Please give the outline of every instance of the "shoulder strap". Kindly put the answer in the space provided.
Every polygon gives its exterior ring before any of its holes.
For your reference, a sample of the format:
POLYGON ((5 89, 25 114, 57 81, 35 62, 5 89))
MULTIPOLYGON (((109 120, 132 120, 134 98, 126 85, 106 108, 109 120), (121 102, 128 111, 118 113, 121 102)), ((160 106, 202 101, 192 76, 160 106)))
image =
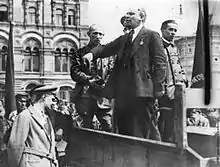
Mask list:
POLYGON ((165 47, 167 54, 170 67, 171 71, 172 78, 174 86, 176 84, 175 79, 173 68, 171 61, 171 58, 168 50, 167 47, 165 47))

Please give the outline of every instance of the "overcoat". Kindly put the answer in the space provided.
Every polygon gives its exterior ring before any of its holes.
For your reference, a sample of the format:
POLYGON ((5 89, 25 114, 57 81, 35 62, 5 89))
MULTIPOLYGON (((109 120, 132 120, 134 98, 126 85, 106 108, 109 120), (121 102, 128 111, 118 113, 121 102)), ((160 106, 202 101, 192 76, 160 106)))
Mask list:
MULTIPOLYGON (((148 29, 143 26, 135 39, 134 39, 129 59, 131 59, 134 66, 134 71, 132 71, 132 76, 134 76, 135 85, 136 85, 135 91, 136 93, 136 97, 154 97, 156 91, 164 91, 164 84, 166 72, 166 57, 160 35, 156 32, 152 30, 148 29)), ((95 48, 91 50, 95 59, 98 58, 110 57, 112 55, 117 55, 117 57, 114 68, 105 87, 104 94, 107 97, 115 98, 116 89, 117 85, 117 72, 120 65, 120 61, 123 55, 124 48, 129 34, 126 34, 121 36, 115 40, 109 43, 104 46, 100 46, 95 48)))
POLYGON ((37 111, 34 107, 30 106, 30 107, 19 114, 16 118, 13 124, 10 136, 8 143, 8 155, 10 167, 58 167, 57 161, 55 155, 55 140, 54 131, 51 123, 48 117, 47 121, 48 128, 45 127, 45 119, 41 113, 41 112, 37 111))

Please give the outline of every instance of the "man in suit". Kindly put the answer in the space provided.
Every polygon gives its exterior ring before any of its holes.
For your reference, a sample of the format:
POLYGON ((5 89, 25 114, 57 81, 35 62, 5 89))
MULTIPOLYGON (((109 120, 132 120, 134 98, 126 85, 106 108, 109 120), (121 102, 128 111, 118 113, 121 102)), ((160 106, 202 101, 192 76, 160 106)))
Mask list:
POLYGON ((174 46, 174 39, 176 35, 177 29, 178 31, 178 26, 175 20, 167 20, 162 23, 161 27, 162 39, 164 47, 164 51, 167 57, 167 67, 165 85, 166 83, 165 89, 165 93, 163 97, 159 99, 159 103, 160 107, 167 107, 173 109, 170 111, 165 111, 161 112, 158 122, 160 131, 161 132, 162 140, 168 142, 172 142, 173 140, 174 126, 174 98, 175 84, 179 82, 187 83, 186 77, 183 69, 180 63, 180 61, 178 55, 174 55, 172 54, 172 50, 174 46))
POLYGON ((23 111, 16 117, 14 122, 12 126, 11 132, 8 144, 8 155, 10 167, 22 167, 26 166, 37 167, 41 166, 44 167, 54 167, 58 166, 55 154, 55 137, 53 127, 51 122, 48 116, 52 111, 53 106, 57 105, 57 99, 54 93, 57 89, 57 87, 49 86, 42 86, 38 87, 32 91, 32 105, 23 111))
POLYGON ((135 136, 139 137, 148 138, 151 136, 151 139, 160 140, 160 135, 155 118, 152 118, 155 99, 161 97, 164 93, 163 83, 165 78, 166 64, 166 57, 163 50, 162 42, 160 36, 157 32, 148 29, 143 26, 146 19, 146 13, 144 9, 134 8, 127 11, 126 18, 127 25, 131 28, 130 32, 118 38, 104 46, 100 46, 93 49, 84 58, 90 61, 93 59, 108 57, 117 54, 117 57, 113 71, 109 78, 103 93, 106 96, 115 98, 115 103, 117 123, 118 129, 120 134, 135 136))
POLYGON ((108 78, 111 69, 113 65, 112 62, 114 61, 111 59, 101 59, 91 62, 83 61, 82 57, 86 54, 90 52, 91 49, 99 45, 104 35, 104 33, 101 27, 94 24, 89 27, 88 35, 90 39, 89 43, 84 47, 77 50, 72 58, 72 63, 70 73, 72 80, 76 82, 76 86, 74 92, 72 102, 75 102, 76 111, 82 119, 82 127, 94 129, 92 122, 95 114, 101 125, 101 129, 105 131, 112 132, 112 124, 111 119, 112 115, 111 102, 109 99, 103 98, 100 94, 105 83, 108 78))

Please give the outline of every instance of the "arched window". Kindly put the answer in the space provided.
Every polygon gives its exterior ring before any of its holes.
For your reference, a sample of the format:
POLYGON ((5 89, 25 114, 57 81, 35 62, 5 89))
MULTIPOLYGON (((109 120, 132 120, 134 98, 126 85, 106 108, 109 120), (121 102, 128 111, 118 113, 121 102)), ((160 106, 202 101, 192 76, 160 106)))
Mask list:
POLYGON ((61 49, 59 48, 58 47, 55 51, 55 72, 68 72, 69 70, 69 55, 68 50, 67 48, 63 48, 61 52, 61 49))
POLYGON ((0 71, 5 71, 6 69, 7 54, 8 49, 7 48, 6 46, 3 46, 0 52, 1 56, 0 54, 0 62, 1 66, 0 67, 0 71))
POLYGON ((30 7, 28 11, 29 16, 28 23, 32 24, 36 24, 36 9, 34 7, 30 7))
POLYGON ((69 102, 70 102, 70 93, 72 90, 72 88, 68 86, 64 86, 60 87, 59 93, 59 97, 62 99, 64 99, 69 102))
POLYGON ((75 42, 69 39, 65 38, 64 39, 60 39, 60 40, 56 42, 55 47, 56 48, 54 53, 55 59, 55 63, 54 61, 55 67, 55 72, 65 72, 65 73, 69 72, 70 65, 71 60, 69 59, 74 55, 76 47, 78 46, 74 43, 75 42))
POLYGON ((69 10, 68 13, 68 25, 75 25, 75 11, 73 10, 69 10))
POLYGON ((34 72, 39 72, 40 68, 40 56, 39 49, 36 47, 35 46, 32 50, 30 47, 26 47, 24 53, 24 67, 25 65, 24 69, 25 71, 34 72))
POLYGON ((24 53, 25 57, 24 55, 24 70, 27 71, 31 71, 31 59, 32 55, 31 52, 31 48, 30 47, 26 47, 24 53))
POLYGON ((62 72, 68 72, 68 61, 69 63, 68 58, 69 58, 68 55, 68 49, 66 48, 64 48, 62 54, 62 72))
POLYGON ((38 72, 39 71, 40 63, 40 58, 39 49, 36 47, 34 47, 32 51, 33 61, 33 70, 34 72, 38 72))
POLYGON ((74 55, 75 49, 73 48, 72 47, 69 51, 69 55, 72 56, 74 55))
POLYGON ((0 84, 0 99, 3 99, 4 97, 5 88, 4 84, 0 84))
POLYGON ((55 72, 61 72, 61 49, 60 48, 56 48, 55 53, 55 72))
POLYGON ((8 20, 8 7, 4 5, 1 5, 0 8, 0 22, 7 22, 8 20))
POLYGON ((61 9, 57 9, 56 12, 56 21, 55 25, 63 25, 63 11, 61 9))

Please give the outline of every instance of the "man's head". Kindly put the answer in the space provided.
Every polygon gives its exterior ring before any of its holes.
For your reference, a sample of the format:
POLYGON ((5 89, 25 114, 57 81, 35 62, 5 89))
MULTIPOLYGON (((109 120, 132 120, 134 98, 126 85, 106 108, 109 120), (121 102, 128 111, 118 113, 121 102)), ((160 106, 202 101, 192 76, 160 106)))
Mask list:
POLYGON ((28 106, 29 95, 26 93, 18 93, 17 95, 16 93, 15 99, 16 97, 16 101, 17 111, 20 112, 26 109, 28 106))
POLYGON ((146 11, 142 8, 132 8, 128 10, 126 14, 126 20, 127 26, 128 26, 132 29, 136 28, 137 27, 143 23, 145 22, 146 18, 146 11))
POLYGON ((120 22, 124 28, 123 31, 126 35, 127 32, 128 34, 130 30, 131 29, 129 25, 127 23, 126 16, 122 16, 124 17, 121 17, 120 22))
POLYGON ((87 33, 90 39, 90 44, 95 45, 101 44, 100 43, 104 35, 104 31, 103 31, 101 26, 94 24, 90 26, 88 31, 87 33))
POLYGON ((58 107, 57 104, 58 106, 58 98, 56 97, 56 93, 57 87, 55 86, 46 85, 48 86, 43 85, 45 86, 40 86, 32 90, 32 102, 35 103, 39 102, 43 103, 44 107, 46 111, 50 111, 54 110, 56 111, 58 107))
POLYGON ((178 25, 175 20, 167 20, 163 22, 161 26, 161 30, 162 36, 163 38, 170 42, 174 40, 174 38, 176 35, 176 33, 178 29, 178 25))

